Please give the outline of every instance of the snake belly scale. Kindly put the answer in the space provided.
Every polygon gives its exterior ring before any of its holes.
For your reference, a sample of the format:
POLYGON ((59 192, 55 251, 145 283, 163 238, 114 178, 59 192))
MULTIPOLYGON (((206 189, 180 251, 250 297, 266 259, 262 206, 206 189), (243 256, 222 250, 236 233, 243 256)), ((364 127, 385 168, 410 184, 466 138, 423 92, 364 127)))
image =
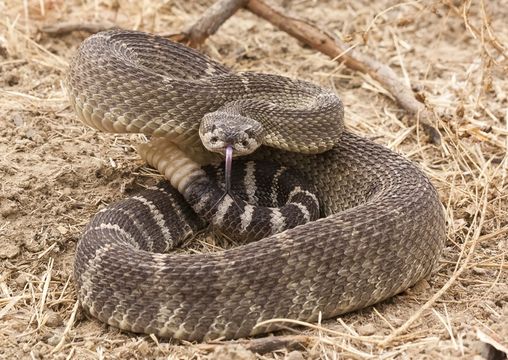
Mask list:
MULTIPOLYGON (((162 184, 112 205, 97 214, 87 228, 77 247, 75 263, 75 277, 79 300, 85 309, 100 320, 125 330, 189 340, 242 337, 278 330, 282 323, 256 324, 274 318, 287 318, 311 322, 366 307, 395 295, 429 275, 443 248, 445 239, 444 213, 436 191, 425 175, 409 161, 382 146, 344 130, 338 120, 343 110, 328 102, 328 92, 314 85, 273 75, 233 72, 193 50, 154 36, 137 32, 116 30, 97 34, 86 40, 72 61, 66 85, 71 105, 84 122, 98 129, 113 132, 140 132, 168 139, 204 162, 206 157, 198 135, 199 123, 204 114, 215 111, 227 101, 249 101, 249 94, 254 97, 255 107, 269 119, 273 113, 283 123, 265 127, 266 141, 249 159, 268 160, 299 171, 312 185, 320 202, 321 218, 260 240, 219 252, 198 254, 166 253, 177 241, 192 235, 204 225, 175 188, 162 184), (304 135, 297 124, 307 118, 309 124, 304 135), (111 50, 122 53, 125 58, 112 56, 111 50), (315 101, 310 98, 322 95, 324 100, 315 101), (283 114, 283 107, 297 107, 283 114), (260 102, 273 102, 262 109, 260 102)), ((187 183, 179 183, 179 190, 185 189, 187 183)))

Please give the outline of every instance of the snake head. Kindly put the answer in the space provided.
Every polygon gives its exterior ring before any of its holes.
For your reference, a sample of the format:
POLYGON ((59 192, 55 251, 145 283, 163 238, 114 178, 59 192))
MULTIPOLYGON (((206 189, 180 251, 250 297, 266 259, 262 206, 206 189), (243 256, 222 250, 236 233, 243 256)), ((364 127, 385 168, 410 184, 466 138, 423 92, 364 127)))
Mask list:
POLYGON ((234 156, 240 156, 247 155, 253 152, 262 144, 263 135, 263 128, 261 124, 254 119, 238 114, 222 111, 216 111, 214 112, 205 114, 200 123, 199 134, 202 142, 206 149, 213 152, 217 152, 224 155, 227 147, 231 147, 233 151, 234 156))

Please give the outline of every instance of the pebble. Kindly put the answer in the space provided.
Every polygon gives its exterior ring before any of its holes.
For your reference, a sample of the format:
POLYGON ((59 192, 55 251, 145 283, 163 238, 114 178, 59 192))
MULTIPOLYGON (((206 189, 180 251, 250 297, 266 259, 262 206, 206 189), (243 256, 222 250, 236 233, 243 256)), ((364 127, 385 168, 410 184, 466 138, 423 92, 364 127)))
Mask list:
POLYGON ((57 334, 55 333, 46 340, 46 343, 51 346, 57 346, 61 339, 61 334, 57 334))
POLYGON ((478 275, 482 275, 488 273, 488 270, 483 268, 477 267, 473 267, 472 269, 473 273, 477 274, 478 275))
POLYGON ((20 250, 20 248, 17 244, 10 242, 5 243, 7 244, 1 244, 3 245, 0 250, 0 259, 11 259, 15 257, 19 254, 20 250))
POLYGON ((365 336, 373 335, 377 331, 376 327, 372 324, 369 323, 369 324, 362 325, 360 326, 356 329, 359 334, 365 336))
POLYGON ((416 294, 425 292, 426 290, 430 289, 431 286, 430 285, 426 279, 424 279, 418 282, 410 288, 410 293, 416 294))
POLYGON ((215 351, 208 356, 207 359, 212 360, 219 360, 223 359, 236 360, 255 360, 256 358, 255 354, 240 345, 228 345, 224 346, 220 346, 215 349, 215 351))
POLYGON ((63 235, 67 234, 68 230, 67 228, 61 225, 60 225, 56 227, 58 228, 57 229, 60 234, 63 235))
POLYGON ((63 320, 61 316, 57 313, 51 310, 48 310, 46 313, 46 320, 45 325, 52 328, 55 328, 59 326, 63 325, 63 320))
POLYGON ((301 352, 297 351, 291 351, 286 357, 285 359, 288 360, 304 360, 304 358, 301 352))
POLYGON ((11 200, 8 199, 3 202, 2 207, 0 207, 0 216, 2 216, 6 218, 10 216, 15 215, 18 211, 18 207, 17 203, 11 200))
POLYGON ((28 275, 24 273, 20 273, 16 279, 15 278, 15 283, 21 288, 25 286, 25 285, 29 280, 29 279, 28 275))

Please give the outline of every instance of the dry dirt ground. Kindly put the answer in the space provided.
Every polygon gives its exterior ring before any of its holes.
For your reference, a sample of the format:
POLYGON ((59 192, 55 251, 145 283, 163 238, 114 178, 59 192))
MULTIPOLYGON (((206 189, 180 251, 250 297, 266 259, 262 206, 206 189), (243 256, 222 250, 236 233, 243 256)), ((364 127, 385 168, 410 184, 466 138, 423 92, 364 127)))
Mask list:
MULTIPOLYGON (((435 120, 443 139, 441 145, 431 145, 412 117, 406 114, 379 83, 312 50, 245 10, 240 11, 206 42, 201 50, 231 67, 283 74, 307 79, 335 89, 345 102, 347 128, 392 148, 418 164, 437 187, 447 215, 448 241, 433 277, 397 297, 367 309, 326 321, 314 328, 306 326, 284 333, 303 345, 257 355, 247 350, 251 342, 200 344, 183 343, 124 333, 87 317, 77 305, 72 273, 74 249, 84 226, 99 209, 155 181, 153 171, 146 169, 134 150, 140 136, 103 134, 82 125, 71 111, 61 86, 70 57, 87 34, 80 32, 55 37, 41 32, 40 27, 66 21, 111 21, 123 27, 159 33, 178 32, 197 19, 211 1, 18 0, 0 2, 0 318, 0 358, 13 359, 217 358, 260 359, 415 358, 470 358, 486 356, 487 342, 507 347, 508 309, 507 243, 508 231, 508 79, 508 26, 508 8, 506 0, 435 1, 429 2, 306 0, 278 2, 286 11, 314 21, 334 32, 349 44, 391 66, 436 115, 435 120), (382 341, 413 316, 413 325, 387 343, 382 341)), ((200 242, 201 251, 212 251, 214 243, 200 242)))

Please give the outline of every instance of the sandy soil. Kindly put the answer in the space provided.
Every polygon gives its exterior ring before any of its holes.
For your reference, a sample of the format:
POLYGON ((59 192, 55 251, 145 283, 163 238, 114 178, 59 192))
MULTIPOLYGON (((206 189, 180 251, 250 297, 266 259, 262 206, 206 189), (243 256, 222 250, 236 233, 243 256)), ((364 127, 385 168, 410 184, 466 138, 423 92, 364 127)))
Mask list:
POLYGON ((74 248, 87 221, 102 207, 155 181, 154 176, 140 161, 134 149, 140 136, 103 134, 83 126, 72 113, 62 90, 62 82, 70 56, 87 34, 80 32, 54 37, 38 30, 43 26, 65 21, 110 21, 127 28, 156 32, 179 32, 197 18, 211 1, 67 1, 59 0, 9 1, 0 4, 0 48, 0 358, 10 359, 217 358, 288 358, 292 359, 383 358, 473 358, 487 355, 485 341, 507 347, 508 331, 508 278, 507 274, 508 222, 508 159, 507 155, 508 115, 508 47, 508 7, 504 0, 462 2, 449 0, 431 2, 363 1, 281 1, 286 11, 317 22, 362 51, 391 66, 434 111, 442 140, 442 145, 429 144, 424 134, 381 86, 369 77, 352 71, 309 48, 246 11, 241 11, 208 40, 202 51, 236 69, 249 69, 300 77, 335 89, 345 102, 347 128, 387 146, 419 164, 436 185, 447 213, 449 241, 433 277, 396 297, 368 309, 323 322, 318 328, 303 327, 284 333, 303 344, 259 355, 247 350, 252 342, 191 344, 123 333, 88 317, 77 306, 72 274, 74 248), (414 315, 416 319, 409 329, 387 344, 379 343, 414 315))

